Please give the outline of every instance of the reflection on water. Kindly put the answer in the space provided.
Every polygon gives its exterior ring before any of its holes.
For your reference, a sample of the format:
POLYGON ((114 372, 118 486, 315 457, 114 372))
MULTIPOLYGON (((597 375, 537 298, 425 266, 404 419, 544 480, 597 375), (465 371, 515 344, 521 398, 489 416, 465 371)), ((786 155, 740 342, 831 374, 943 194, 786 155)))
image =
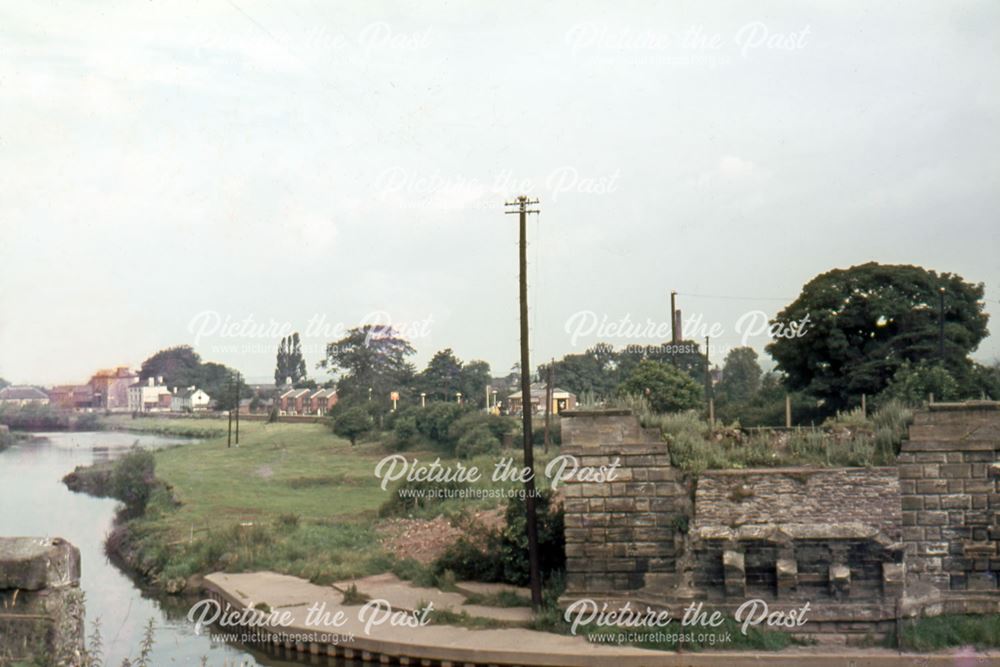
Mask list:
POLYGON ((145 593, 128 577, 107 560, 103 548, 103 541, 111 526, 117 502, 69 492, 60 479, 76 466, 111 460, 122 454, 135 443, 147 448, 156 448, 190 442, 180 439, 115 432, 39 433, 44 438, 19 443, 0 453, 0 536, 63 537, 80 548, 82 567, 81 585, 86 597, 88 635, 94 618, 100 618, 106 663, 115 666, 136 650, 148 620, 153 617, 156 630, 153 665, 200 665, 204 656, 210 665, 282 667, 301 664, 349 665, 354 663, 338 662, 287 661, 293 656, 265 653, 212 641, 210 637, 195 635, 193 626, 185 620, 188 602, 166 598, 162 601, 145 593))

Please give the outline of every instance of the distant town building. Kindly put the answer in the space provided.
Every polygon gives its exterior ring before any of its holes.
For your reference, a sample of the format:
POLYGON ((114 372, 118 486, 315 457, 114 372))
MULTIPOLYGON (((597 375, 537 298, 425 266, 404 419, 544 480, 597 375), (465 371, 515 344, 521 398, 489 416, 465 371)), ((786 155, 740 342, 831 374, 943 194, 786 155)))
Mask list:
POLYGON ((327 389, 319 389, 310 396, 310 409, 313 414, 320 415, 325 415, 336 405, 338 398, 337 390, 333 388, 327 389))
POLYGON ((162 377, 149 378, 145 383, 137 382, 130 385, 127 389, 127 409, 132 412, 145 412, 168 411, 172 408, 173 394, 169 389, 162 384, 162 377))
MULTIPOLYGON (((577 401, 577 395, 554 386, 552 394, 552 404, 550 410, 552 414, 558 414, 563 411, 575 408, 577 401)), ((531 414, 543 414, 545 410, 546 388, 543 383, 536 383, 531 385, 530 394, 531 414)), ((522 414, 522 392, 518 391, 508 395, 509 410, 510 414, 522 414)))
POLYGON ((207 409, 211 401, 211 397, 203 390, 192 386, 185 389, 175 389, 171 397, 170 409, 175 412, 184 411, 194 411, 207 409))
POLYGON ((138 376, 126 366, 120 366, 113 369, 103 369, 98 371, 93 375, 88 383, 92 390, 94 407, 110 410, 129 410, 130 387, 137 382, 138 376))
POLYGON ((48 394, 40 389, 32 386, 8 386, 0 390, 0 405, 14 405, 19 407, 27 405, 48 405, 50 401, 48 394))
POLYGON ((89 409, 93 407, 94 397, 94 392, 90 385, 62 385, 54 387, 47 392, 50 400, 50 404, 66 409, 89 409))
POLYGON ((286 414, 299 415, 306 414, 310 406, 309 397, 314 391, 305 387, 304 389, 290 389, 281 394, 279 398, 279 404, 281 412, 286 414))

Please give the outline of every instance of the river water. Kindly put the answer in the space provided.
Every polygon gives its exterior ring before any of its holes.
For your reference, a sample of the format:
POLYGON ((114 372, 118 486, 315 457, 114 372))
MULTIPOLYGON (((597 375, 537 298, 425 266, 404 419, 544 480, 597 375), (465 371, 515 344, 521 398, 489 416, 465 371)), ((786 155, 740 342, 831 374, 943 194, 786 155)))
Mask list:
MULTIPOLYGON (((135 444, 151 449, 191 442, 152 435, 113 432, 35 433, 35 439, 20 442, 0 452, 0 536, 62 537, 79 548, 81 555, 81 587, 85 593, 88 636, 94 619, 100 619, 106 665, 117 667, 125 657, 134 657, 149 619, 153 619, 155 630, 153 665, 201 665, 203 657, 209 666, 232 667, 243 666, 288 667, 306 664, 283 656, 264 653, 242 646, 226 645, 203 633, 199 635, 185 617, 189 602, 151 594, 110 562, 104 553, 103 542, 110 529, 118 502, 70 492, 60 480, 76 466, 114 459, 135 444)), ((348 666, 354 662, 314 657, 307 664, 348 666)))

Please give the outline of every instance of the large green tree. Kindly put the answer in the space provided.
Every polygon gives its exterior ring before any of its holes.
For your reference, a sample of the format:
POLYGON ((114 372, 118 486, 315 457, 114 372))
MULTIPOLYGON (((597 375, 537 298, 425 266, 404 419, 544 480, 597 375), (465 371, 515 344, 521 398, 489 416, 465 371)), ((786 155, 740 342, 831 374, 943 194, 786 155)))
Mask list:
POLYGON ((386 401, 391 391, 404 391, 412 384, 415 373, 412 365, 406 359, 416 352, 409 342, 399 336, 390 325, 366 325, 349 330, 345 337, 327 345, 326 357, 320 365, 339 372, 337 387, 342 401, 349 403, 362 400, 368 396, 369 388, 381 406, 386 401))
POLYGON ((637 365, 629 376, 619 387, 619 393, 645 396, 653 410, 660 413, 671 412, 696 408, 703 403, 703 388, 686 373, 670 364, 648 360, 644 360, 637 365))
POLYGON ((987 315, 983 310, 983 285, 970 283, 951 273, 938 273, 916 266, 869 263, 845 269, 836 269, 813 278, 803 288, 798 298, 771 321, 775 340, 767 347, 791 389, 804 390, 824 401, 826 410, 842 409, 858 403, 861 393, 873 395, 882 391, 905 363, 937 360, 955 377, 966 377, 973 367, 968 356, 987 334, 987 315), (944 359, 938 359, 939 306, 942 293, 944 300, 944 359))
POLYGON ((140 371, 140 379, 144 381, 149 378, 163 377, 166 386, 188 386, 197 384, 200 377, 201 359, 191 346, 181 345, 162 350, 154 354, 143 362, 140 371))

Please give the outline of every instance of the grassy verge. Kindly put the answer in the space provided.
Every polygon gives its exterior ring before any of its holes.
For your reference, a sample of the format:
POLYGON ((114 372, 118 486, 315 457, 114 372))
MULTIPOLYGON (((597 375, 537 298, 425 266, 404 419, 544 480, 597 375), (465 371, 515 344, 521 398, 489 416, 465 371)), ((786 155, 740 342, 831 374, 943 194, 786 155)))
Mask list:
MULTIPOLYGON (((105 430, 116 430, 176 437, 186 437, 204 439, 225 437, 228 425, 226 418, 216 418, 180 419, 175 418, 139 417, 134 418, 130 415, 115 414, 100 417, 97 422, 98 428, 105 430)), ((240 424, 241 436, 246 428, 247 422, 240 424)))
POLYGON ((992 615, 945 615, 936 617, 922 618, 905 622, 899 640, 899 646, 903 651, 926 652, 955 647, 971 646, 979 649, 1000 648, 1000 614, 992 615))
MULTIPOLYGON (((191 577, 218 570, 233 571, 269 570, 299 576, 318 583, 406 568, 382 550, 374 527, 382 507, 396 503, 393 483, 384 491, 374 473, 377 463, 388 453, 378 441, 352 446, 321 424, 252 422, 241 423, 240 446, 227 447, 225 433, 155 452, 155 477, 163 483, 152 490, 143 515, 127 520, 109 539, 110 550, 167 590, 181 590, 191 577)), ((212 420, 111 417, 108 427, 174 435, 192 435, 205 428, 219 428, 212 420)), ((459 515, 476 509, 501 506, 503 498, 488 496, 476 499, 452 498, 411 507, 397 507, 390 515, 428 517, 444 514, 459 515)), ((482 488, 504 488, 514 483, 491 483, 488 478, 498 457, 482 456, 462 464, 478 466, 487 479, 473 485, 482 488)), ((405 452, 406 459, 429 463, 440 456, 442 466, 456 462, 435 452, 405 452)), ((499 455, 519 457, 514 451, 499 455)))

